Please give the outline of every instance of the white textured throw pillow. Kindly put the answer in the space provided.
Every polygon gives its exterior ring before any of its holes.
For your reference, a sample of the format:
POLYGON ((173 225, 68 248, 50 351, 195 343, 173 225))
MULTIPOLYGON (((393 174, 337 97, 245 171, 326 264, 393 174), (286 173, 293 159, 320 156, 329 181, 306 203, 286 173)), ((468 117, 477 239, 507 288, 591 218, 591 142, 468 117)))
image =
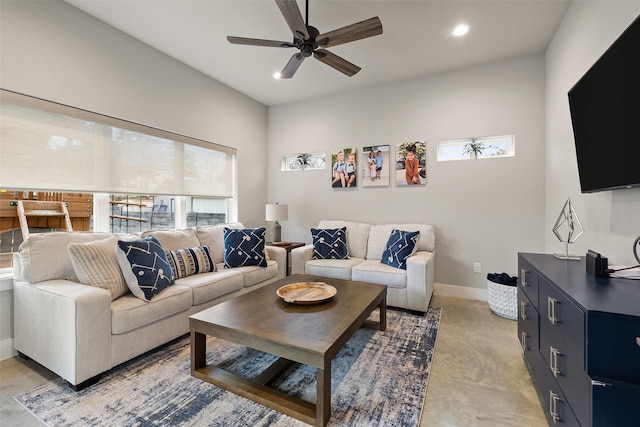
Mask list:
POLYGON ((68 246, 68 252, 75 272, 80 282, 84 284, 101 288, 110 291, 112 300, 114 300, 130 291, 124 279, 116 254, 116 249, 118 238, 114 236, 106 239, 85 243, 70 243, 68 246))

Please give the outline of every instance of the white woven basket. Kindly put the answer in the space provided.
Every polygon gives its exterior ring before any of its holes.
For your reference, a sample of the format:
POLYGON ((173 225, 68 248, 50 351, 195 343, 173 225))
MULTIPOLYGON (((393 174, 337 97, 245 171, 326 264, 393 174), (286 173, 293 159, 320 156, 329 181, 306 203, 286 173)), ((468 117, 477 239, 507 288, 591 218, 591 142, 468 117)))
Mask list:
POLYGON ((496 283, 491 281, 487 281, 488 291, 488 303, 491 310, 498 315, 508 319, 515 320, 517 319, 517 286, 509 286, 496 283))

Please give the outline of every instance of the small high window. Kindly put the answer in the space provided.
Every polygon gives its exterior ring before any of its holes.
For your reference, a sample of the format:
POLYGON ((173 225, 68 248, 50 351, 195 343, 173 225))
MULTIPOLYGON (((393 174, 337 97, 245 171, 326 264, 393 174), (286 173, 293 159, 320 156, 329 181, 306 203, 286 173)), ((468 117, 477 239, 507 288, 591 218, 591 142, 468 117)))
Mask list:
POLYGON ((477 159, 481 159, 501 157, 511 157, 515 156, 515 135, 505 135, 503 136, 495 136, 442 141, 437 143, 437 161, 443 161, 477 159))
POLYGON ((326 169, 325 156, 325 152, 317 152, 315 153, 288 154, 282 157, 281 171, 291 171, 321 169, 326 169))

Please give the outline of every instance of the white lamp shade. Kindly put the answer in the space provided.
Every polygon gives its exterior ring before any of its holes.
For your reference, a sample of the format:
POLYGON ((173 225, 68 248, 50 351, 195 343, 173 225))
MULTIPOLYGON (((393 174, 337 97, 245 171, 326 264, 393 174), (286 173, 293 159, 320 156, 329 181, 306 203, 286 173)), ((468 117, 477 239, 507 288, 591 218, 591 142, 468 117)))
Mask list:
POLYGON ((283 221, 288 219, 288 205, 284 204, 274 204, 266 204, 266 221, 283 221))

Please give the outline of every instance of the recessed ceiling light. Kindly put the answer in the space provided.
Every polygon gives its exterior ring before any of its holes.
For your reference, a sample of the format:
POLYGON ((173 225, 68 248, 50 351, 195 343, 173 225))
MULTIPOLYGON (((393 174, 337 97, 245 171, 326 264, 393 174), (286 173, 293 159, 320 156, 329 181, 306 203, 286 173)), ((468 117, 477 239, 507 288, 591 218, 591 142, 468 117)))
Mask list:
POLYGON ((282 78, 281 77, 281 73, 282 72, 278 71, 273 74, 273 78, 278 79, 282 78))
POLYGON ((460 37, 468 33, 470 27, 466 24, 458 24, 454 29, 452 33, 452 35, 456 37, 460 37))

